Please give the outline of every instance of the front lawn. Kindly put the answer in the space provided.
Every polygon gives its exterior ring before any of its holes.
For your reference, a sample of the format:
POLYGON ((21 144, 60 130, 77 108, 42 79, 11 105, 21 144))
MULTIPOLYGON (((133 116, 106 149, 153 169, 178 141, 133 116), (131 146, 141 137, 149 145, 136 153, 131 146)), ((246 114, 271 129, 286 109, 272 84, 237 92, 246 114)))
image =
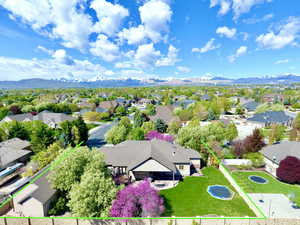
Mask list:
POLYGON ((219 170, 215 168, 209 167, 202 170, 202 173, 206 176, 200 177, 187 177, 175 187, 170 189, 160 191, 161 196, 164 197, 166 210, 162 216, 192 217, 199 216, 213 215, 231 217, 240 217, 249 216, 254 217, 256 216, 227 180, 219 170), (232 200, 219 200, 211 197, 208 193, 206 188, 211 185, 225 185, 235 192, 235 194, 232 200))
POLYGON ((281 182, 277 180, 277 179, 270 175, 265 172, 233 172, 233 176, 241 187, 243 188, 245 192, 250 193, 275 193, 284 194, 288 196, 290 194, 294 194, 296 197, 296 201, 299 206, 300 204, 300 186, 298 185, 292 185, 281 182), (247 178, 252 175, 260 176, 268 180, 268 183, 264 184, 258 184, 251 181, 247 178))

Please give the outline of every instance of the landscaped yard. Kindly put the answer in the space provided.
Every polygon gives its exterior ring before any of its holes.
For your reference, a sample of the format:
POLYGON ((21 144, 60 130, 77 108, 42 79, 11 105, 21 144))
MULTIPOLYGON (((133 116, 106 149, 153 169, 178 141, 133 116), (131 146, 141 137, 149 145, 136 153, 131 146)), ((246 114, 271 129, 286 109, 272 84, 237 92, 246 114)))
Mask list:
POLYGON ((245 192, 250 193, 278 193, 287 195, 294 194, 296 197, 296 201, 299 206, 300 204, 300 186, 298 185, 292 185, 281 182, 265 172, 234 172, 233 175, 236 180, 240 186, 244 189, 245 192), (268 183, 264 184, 258 184, 251 181, 247 178, 252 175, 260 176, 268 180, 268 183))
POLYGON ((209 167, 202 170, 204 177, 187 177, 174 188, 160 191, 160 195, 164 197, 165 201, 166 210, 163 216, 191 217, 200 216, 213 215, 231 217, 240 217, 249 216, 254 217, 256 216, 235 190, 219 170, 215 168, 209 167), (211 185, 225 185, 235 192, 235 194, 232 200, 219 200, 211 197, 208 193, 206 188, 211 185))

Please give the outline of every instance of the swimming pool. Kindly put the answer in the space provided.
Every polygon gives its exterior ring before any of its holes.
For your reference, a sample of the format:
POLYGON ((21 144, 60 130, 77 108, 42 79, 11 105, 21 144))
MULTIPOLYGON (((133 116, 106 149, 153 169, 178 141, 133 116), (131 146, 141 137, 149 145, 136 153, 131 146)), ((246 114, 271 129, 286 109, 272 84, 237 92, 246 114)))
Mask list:
POLYGON ((253 176, 249 176, 248 179, 253 182, 256 183, 260 184, 264 184, 268 183, 268 180, 260 176, 252 175, 253 176))
POLYGON ((208 186, 207 191, 212 197, 222 200, 231 200, 233 198, 234 192, 231 191, 228 187, 221 185, 211 185, 213 186, 208 186))

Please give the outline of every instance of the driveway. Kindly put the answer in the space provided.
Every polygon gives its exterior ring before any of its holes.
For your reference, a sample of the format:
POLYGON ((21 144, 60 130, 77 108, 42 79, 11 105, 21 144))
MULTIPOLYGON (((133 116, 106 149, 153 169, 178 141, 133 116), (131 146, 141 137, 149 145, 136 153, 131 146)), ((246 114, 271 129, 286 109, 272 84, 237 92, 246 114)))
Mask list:
POLYGON ((293 208, 290 203, 289 199, 283 194, 248 194, 252 199, 254 202, 262 211, 267 218, 281 218, 300 219, 300 208, 293 208))
POLYGON ((106 123, 100 126, 93 129, 89 132, 89 138, 87 142, 87 146, 91 148, 94 147, 100 147, 106 144, 105 139, 105 135, 113 126, 117 125, 117 122, 109 122, 111 123, 106 123))

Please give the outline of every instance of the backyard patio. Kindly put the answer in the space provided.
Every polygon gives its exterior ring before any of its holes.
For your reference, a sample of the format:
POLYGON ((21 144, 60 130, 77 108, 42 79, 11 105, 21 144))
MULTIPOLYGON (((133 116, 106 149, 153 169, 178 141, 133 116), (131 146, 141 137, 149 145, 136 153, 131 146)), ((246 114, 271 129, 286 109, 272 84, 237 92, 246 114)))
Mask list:
POLYGON ((179 216, 189 217, 213 215, 217 216, 236 217, 255 217, 255 215, 252 211, 219 170, 213 167, 209 167, 202 170, 204 176, 200 177, 187 177, 175 187, 170 189, 160 191, 161 196, 164 198, 166 210, 163 216, 174 216, 181 217, 179 216), (222 185, 227 187, 234 192, 233 198, 230 200, 222 200, 212 197, 207 191, 208 187, 212 185, 222 185))

